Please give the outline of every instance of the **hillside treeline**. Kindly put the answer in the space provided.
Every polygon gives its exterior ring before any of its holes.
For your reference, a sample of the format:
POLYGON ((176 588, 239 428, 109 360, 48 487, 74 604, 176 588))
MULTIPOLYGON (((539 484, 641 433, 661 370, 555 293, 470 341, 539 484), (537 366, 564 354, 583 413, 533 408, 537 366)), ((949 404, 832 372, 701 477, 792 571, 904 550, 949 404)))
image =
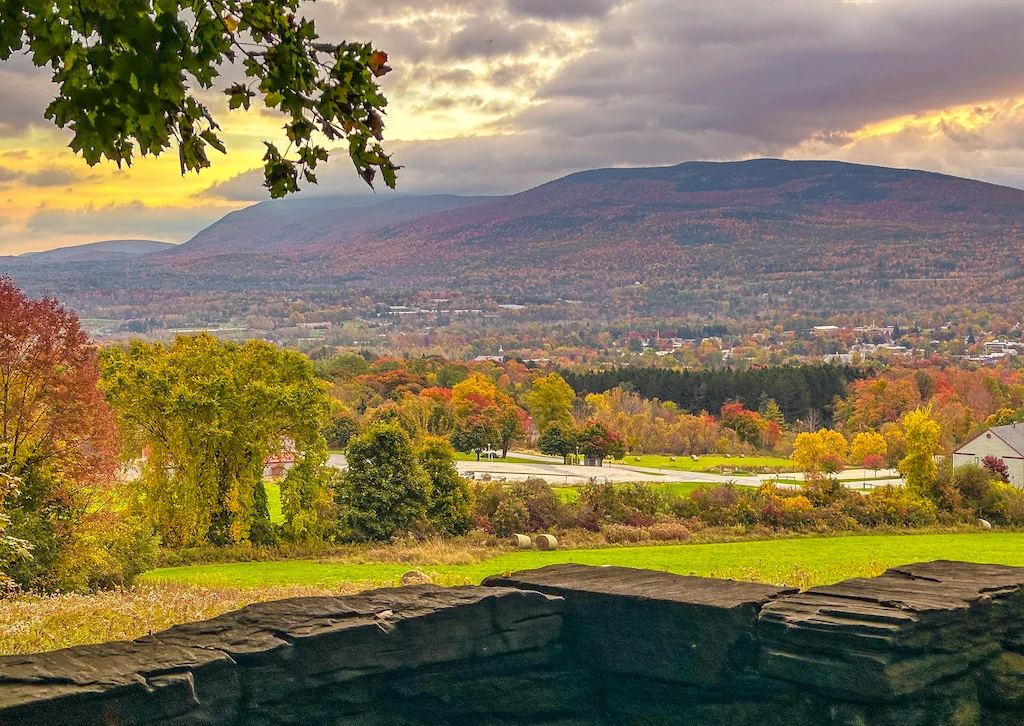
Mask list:
POLYGON ((630 366, 582 373, 562 372, 563 377, 579 396, 604 392, 619 386, 636 391, 641 397, 673 403, 689 413, 718 412, 727 403, 739 400, 748 410, 756 410, 767 399, 774 399, 788 422, 811 419, 821 422, 831 418, 831 408, 836 398, 845 396, 849 383, 868 377, 866 371, 847 366, 810 365, 746 370, 715 369, 705 370, 672 370, 630 366))

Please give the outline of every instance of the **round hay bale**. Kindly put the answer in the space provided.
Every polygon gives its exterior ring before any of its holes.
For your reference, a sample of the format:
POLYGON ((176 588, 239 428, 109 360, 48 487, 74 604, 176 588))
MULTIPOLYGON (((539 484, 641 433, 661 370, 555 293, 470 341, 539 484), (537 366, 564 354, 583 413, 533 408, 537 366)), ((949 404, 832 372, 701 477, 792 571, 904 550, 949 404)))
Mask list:
POLYGON ((522 534, 513 534, 511 538, 513 546, 519 549, 531 549, 533 546, 531 539, 528 535, 522 534))
POLYGON ((983 530, 990 530, 993 528, 991 522, 981 518, 977 518, 977 526, 983 530))
POLYGON ((419 570, 410 570, 402 575, 400 582, 401 586, 428 584, 433 584, 432 579, 425 573, 419 570))
POLYGON ((543 534, 535 536, 534 543, 538 550, 547 551, 553 550, 557 548, 558 544, 556 537, 549 534, 543 534))

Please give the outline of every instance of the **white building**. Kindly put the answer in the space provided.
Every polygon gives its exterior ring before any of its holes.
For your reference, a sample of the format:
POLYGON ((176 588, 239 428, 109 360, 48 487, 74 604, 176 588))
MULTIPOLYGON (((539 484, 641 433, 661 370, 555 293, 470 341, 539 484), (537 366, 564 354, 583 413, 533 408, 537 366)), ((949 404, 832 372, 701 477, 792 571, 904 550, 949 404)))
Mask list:
POLYGON ((963 446, 953 454, 953 467, 971 463, 980 465, 983 458, 990 455, 995 456, 1003 460, 1008 467, 1011 483, 1018 488, 1024 488, 1024 424, 1012 424, 991 428, 963 446))

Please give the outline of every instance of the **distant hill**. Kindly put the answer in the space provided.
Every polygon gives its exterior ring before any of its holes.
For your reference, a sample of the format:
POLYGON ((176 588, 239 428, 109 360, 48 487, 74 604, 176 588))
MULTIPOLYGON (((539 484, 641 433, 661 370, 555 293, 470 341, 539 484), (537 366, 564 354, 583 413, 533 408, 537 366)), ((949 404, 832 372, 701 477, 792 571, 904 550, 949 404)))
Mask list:
MULTIPOLYGON (((935 173, 833 162, 761 159, 741 162, 691 162, 669 167, 592 170, 573 174, 518 194, 498 198, 445 196, 373 198, 330 197, 267 202, 230 214, 169 253, 124 261, 122 271, 111 265, 79 274, 60 273, 60 293, 70 299, 97 300, 97 292, 131 286, 175 294, 195 290, 228 297, 253 293, 333 295, 342 290, 453 291, 505 301, 542 303, 571 298, 587 304, 573 308, 573 315, 751 315, 761 313, 930 310, 965 304, 1007 304, 1024 294, 1024 191, 935 173)), ((51 272, 24 277, 36 290, 54 290, 51 272)))
MULTIPOLYGON (((650 310, 669 313, 683 303, 708 308, 717 300, 751 311, 788 297, 815 308, 844 310, 886 304, 902 295, 919 296, 923 285, 990 293, 989 279, 1020 278, 1024 233, 1024 191, 934 173, 832 162, 761 159, 741 162, 690 162, 670 167, 595 170, 577 173, 518 194, 433 212, 428 203, 402 209, 408 218, 366 221, 369 210, 332 210, 287 221, 283 228, 268 229, 249 246, 231 214, 180 247, 173 256, 179 270, 241 278, 271 277, 281 286, 282 275, 313 284, 312 277, 351 285, 451 289, 543 300, 561 297, 609 302, 618 309, 624 296, 650 310), (219 253, 245 249, 261 254, 218 262, 219 253)), ((240 220, 275 208, 259 206, 237 213, 240 220)))
POLYGON ((18 256, 17 260, 38 263, 97 262, 132 258, 175 248, 176 244, 150 240, 111 240, 53 249, 39 252, 27 253, 18 256))
POLYGON ((317 244, 326 239, 341 240, 382 230, 430 214, 487 204, 494 201, 494 197, 468 197, 449 195, 406 196, 397 195, 384 198, 372 196, 342 196, 305 198, 268 201, 231 213, 198 234, 175 251, 179 257, 201 257, 237 252, 251 253, 256 251, 279 252, 310 244, 317 244))

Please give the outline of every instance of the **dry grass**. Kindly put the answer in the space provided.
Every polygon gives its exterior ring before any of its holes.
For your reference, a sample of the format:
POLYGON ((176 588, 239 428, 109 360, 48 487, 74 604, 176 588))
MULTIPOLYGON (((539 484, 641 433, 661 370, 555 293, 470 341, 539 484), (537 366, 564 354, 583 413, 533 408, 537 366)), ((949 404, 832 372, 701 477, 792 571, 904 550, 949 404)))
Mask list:
POLYGON ((71 594, 49 596, 23 595, 0 599, 0 655, 47 651, 85 644, 129 640, 182 623, 208 619, 252 603, 296 597, 352 594, 377 586, 372 582, 341 584, 331 588, 307 586, 264 587, 251 589, 207 588, 171 584, 146 585, 85 595, 71 594))
POLYGON ((487 540, 475 541, 465 538, 454 540, 434 540, 380 545, 341 557, 328 557, 326 561, 354 564, 373 563, 399 564, 426 567, 433 566, 478 564, 511 550, 506 541, 491 537, 487 540))

